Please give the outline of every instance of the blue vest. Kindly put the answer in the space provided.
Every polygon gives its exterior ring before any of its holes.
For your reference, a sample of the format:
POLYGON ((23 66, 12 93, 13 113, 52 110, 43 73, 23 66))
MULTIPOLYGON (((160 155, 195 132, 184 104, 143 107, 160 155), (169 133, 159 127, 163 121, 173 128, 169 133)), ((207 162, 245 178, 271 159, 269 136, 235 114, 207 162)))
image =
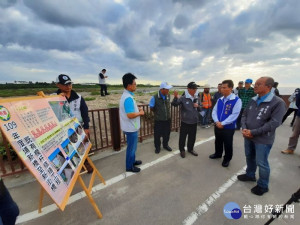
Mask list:
MULTIPOLYGON (((225 120, 227 118, 232 114, 232 109, 233 111, 234 106, 239 98, 237 96, 236 98, 232 100, 228 100, 225 104, 225 106, 223 100, 219 99, 217 104, 217 112, 218 120, 221 122, 225 120)), ((224 128, 225 129, 235 129, 236 119, 233 123, 225 125, 224 128)))

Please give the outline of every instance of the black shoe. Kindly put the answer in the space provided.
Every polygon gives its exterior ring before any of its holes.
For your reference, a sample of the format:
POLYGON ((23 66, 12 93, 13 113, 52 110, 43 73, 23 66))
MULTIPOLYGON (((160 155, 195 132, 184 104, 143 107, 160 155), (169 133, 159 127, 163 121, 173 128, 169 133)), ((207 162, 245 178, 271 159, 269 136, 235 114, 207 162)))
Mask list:
POLYGON ((217 156, 216 154, 212 154, 208 157, 211 159, 215 159, 223 157, 221 156, 217 156))
POLYGON ((193 150, 187 152, 189 152, 189 153, 195 156, 198 156, 198 153, 197 153, 193 150))
POLYGON ((243 182, 247 181, 251 181, 255 182, 256 180, 256 178, 254 177, 250 177, 245 174, 241 174, 243 175, 238 175, 237 178, 239 181, 243 181, 243 182))
POLYGON ((251 192, 256 195, 261 196, 265 193, 268 192, 269 189, 267 188, 263 188, 257 185, 251 189, 251 192))
POLYGON ((103 97, 105 97, 105 95, 103 94, 100 95, 103 97))
POLYGON ((168 151, 172 151, 172 148, 170 146, 167 146, 163 148, 168 151))
POLYGON ((140 160, 136 160, 134 164, 135 165, 141 165, 142 163, 142 161, 140 160))
POLYGON ((136 173, 140 172, 141 169, 137 167, 133 166, 135 167, 133 167, 130 169, 126 169, 127 172, 131 172, 136 173))
POLYGON ((110 95, 110 93, 106 93, 105 95, 110 95))
POLYGON ((224 167, 228 167, 230 162, 230 161, 223 160, 222 165, 224 167))
POLYGON ((185 151, 180 151, 180 156, 183 158, 185 158, 185 151))
POLYGON ((160 153, 160 148, 156 148, 155 151, 156 154, 160 153))

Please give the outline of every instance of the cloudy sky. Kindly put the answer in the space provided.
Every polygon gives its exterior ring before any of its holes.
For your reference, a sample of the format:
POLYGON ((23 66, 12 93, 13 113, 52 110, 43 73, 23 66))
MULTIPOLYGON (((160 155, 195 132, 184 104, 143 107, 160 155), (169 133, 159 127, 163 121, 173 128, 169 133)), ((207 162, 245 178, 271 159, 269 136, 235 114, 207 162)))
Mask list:
POLYGON ((271 76, 283 86, 300 86, 300 15, 300 0, 294 0, 106 0, 0 0, 0 83, 18 81, 41 81, 52 82, 59 73, 69 74, 75 82, 98 82, 98 72, 103 68, 107 68, 108 83, 121 83, 121 78, 124 73, 132 71, 138 78, 137 82, 157 84, 163 80, 173 84, 186 84, 191 81, 196 81, 199 85, 207 83, 214 85, 225 79, 232 79, 236 82, 250 78, 255 79, 266 75, 271 76))

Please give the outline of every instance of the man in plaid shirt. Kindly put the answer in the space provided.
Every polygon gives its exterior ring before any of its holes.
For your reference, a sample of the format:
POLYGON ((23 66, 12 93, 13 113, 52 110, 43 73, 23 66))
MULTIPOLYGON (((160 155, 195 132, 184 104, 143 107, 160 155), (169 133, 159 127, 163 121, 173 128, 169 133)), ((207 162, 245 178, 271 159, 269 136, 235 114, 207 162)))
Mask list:
POLYGON ((239 89, 238 93, 238 97, 241 99, 242 103, 242 108, 240 112, 239 116, 237 120, 236 127, 237 130, 240 130, 241 126, 241 119, 243 112, 251 98, 255 96, 254 89, 255 88, 251 87, 253 81, 251 80, 253 79, 246 79, 245 83, 245 87, 241 89, 239 89))

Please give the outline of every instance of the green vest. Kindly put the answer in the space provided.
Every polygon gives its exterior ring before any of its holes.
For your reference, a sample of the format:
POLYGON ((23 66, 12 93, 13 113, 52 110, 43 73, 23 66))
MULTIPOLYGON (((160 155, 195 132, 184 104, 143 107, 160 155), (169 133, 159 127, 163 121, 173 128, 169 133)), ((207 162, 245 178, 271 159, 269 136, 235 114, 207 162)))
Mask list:
POLYGON ((155 105, 153 109, 154 109, 154 117, 155 121, 165 121, 170 120, 171 116, 170 115, 170 95, 167 95, 165 100, 160 96, 160 92, 157 92, 159 93, 153 96, 155 99, 155 105))

